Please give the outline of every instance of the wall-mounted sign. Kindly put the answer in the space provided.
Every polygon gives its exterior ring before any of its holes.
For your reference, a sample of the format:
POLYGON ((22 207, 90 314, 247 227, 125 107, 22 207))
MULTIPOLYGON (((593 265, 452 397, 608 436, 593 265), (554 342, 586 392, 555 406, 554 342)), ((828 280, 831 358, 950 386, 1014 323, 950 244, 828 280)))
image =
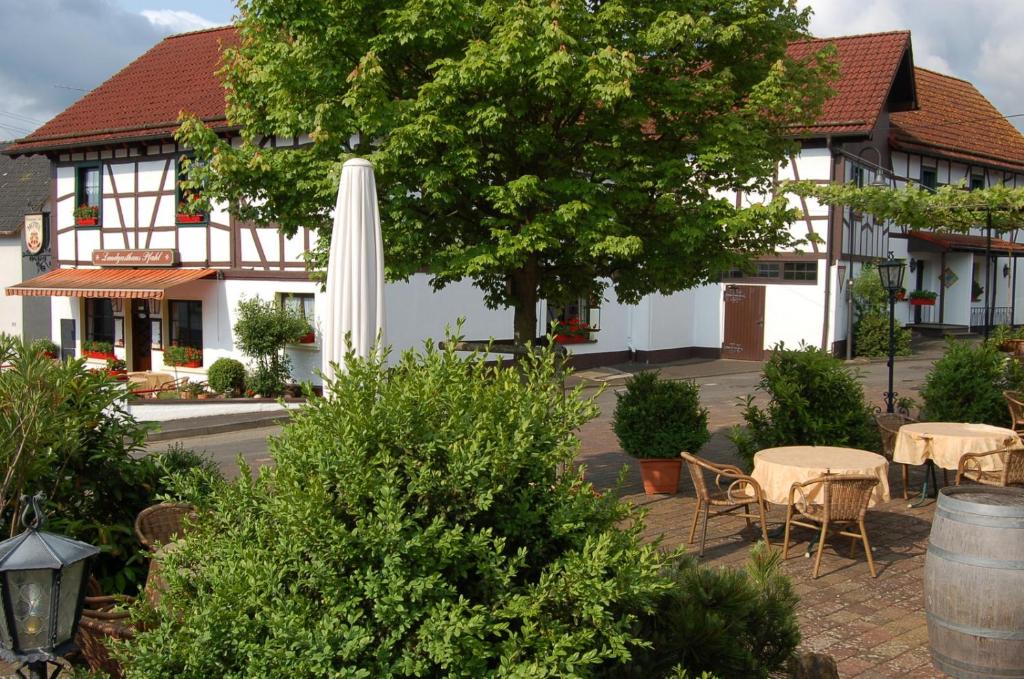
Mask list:
POLYGON ((126 249, 114 250, 98 249, 92 251, 92 263, 98 266, 121 267, 164 267, 173 266, 177 261, 177 251, 169 249, 143 249, 133 250, 126 249))
POLYGON ((24 226, 23 230, 24 234, 25 246, 29 254, 36 255, 43 250, 45 238, 44 219, 42 214, 26 214, 24 218, 24 226))

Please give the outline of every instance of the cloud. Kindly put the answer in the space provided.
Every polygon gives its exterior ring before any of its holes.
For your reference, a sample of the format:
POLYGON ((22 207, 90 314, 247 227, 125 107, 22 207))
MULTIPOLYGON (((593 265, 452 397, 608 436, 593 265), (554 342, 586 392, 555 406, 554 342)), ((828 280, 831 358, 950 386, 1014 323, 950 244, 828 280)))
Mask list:
MULTIPOLYGON (((992 0, 968 2, 961 0, 862 0, 800 0, 800 6, 810 6, 814 13, 811 23, 812 34, 826 36, 907 29, 911 31, 915 65, 971 81, 1004 115, 1024 113, 1024 80, 1019 77, 1019 68, 1024 62, 1024 42, 1020 37, 1019 28, 1024 22, 1024 3, 1019 0, 992 0)), ((1024 118, 1013 118, 1011 122, 1024 126, 1024 118)))
POLYGON ((88 91, 92 90, 169 34, 211 25, 209 21, 190 13, 153 10, 152 17, 122 9, 111 0, 35 0, 31 2, 15 2, 0 0, 0 23, 4 28, 4 38, 0 43, 0 139, 10 139, 24 136, 65 109, 88 91))
POLYGON ((144 10, 140 13, 155 27, 168 30, 173 33, 187 32, 211 27, 217 24, 191 12, 180 10, 163 9, 165 10, 144 10))

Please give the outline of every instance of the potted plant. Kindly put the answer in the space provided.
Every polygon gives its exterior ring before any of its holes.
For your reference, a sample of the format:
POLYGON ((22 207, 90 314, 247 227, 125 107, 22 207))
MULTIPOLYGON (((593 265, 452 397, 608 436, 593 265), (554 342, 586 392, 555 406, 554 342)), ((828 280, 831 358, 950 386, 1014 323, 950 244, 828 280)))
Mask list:
POLYGON ((937 293, 929 290, 915 290, 910 293, 909 300, 911 304, 920 306, 922 305, 929 306, 934 305, 937 297, 937 293))
POLYGON ((660 379, 657 372, 642 372, 629 379, 623 392, 616 394, 617 401, 613 417, 613 428, 624 451, 638 460, 646 494, 673 493, 677 490, 682 461, 679 454, 684 451, 695 453, 709 440, 708 413, 699 403, 699 387, 691 381, 673 381, 660 379))
POLYGON ((204 216, 203 212, 197 209, 195 200, 188 202, 182 199, 177 205, 176 220, 177 223, 200 223, 204 220, 204 216))
POLYGON ((127 369, 125 360, 114 358, 108 358, 106 362, 107 364, 107 370, 108 374, 123 380, 127 380, 127 369))
POLYGON ((316 339, 316 335, 315 330, 311 325, 307 325, 307 331, 302 335, 298 338, 298 343, 305 344, 310 344, 314 343, 316 339))
POLYGON ((895 296, 896 301, 904 301, 906 298, 906 289, 902 287, 896 291, 895 296))
POLYGON ((202 366, 203 350, 188 346, 183 346, 173 345, 166 348, 164 352, 164 364, 176 367, 197 368, 202 366))
POLYGON ((99 340, 84 340, 82 344, 83 353, 86 357, 104 360, 116 358, 113 351, 113 343, 99 340))
POLYGON ((98 206, 89 205, 84 203, 74 209, 73 214, 75 220, 75 224, 79 226, 94 226, 98 224, 99 212, 98 206))
POLYGON ((560 320, 556 322, 554 327, 555 341, 561 344, 569 344, 582 343, 588 341, 592 332, 597 332, 598 328, 591 328, 589 324, 581 320, 577 317, 572 317, 565 320, 560 320))
POLYGON ((48 339, 37 339, 31 343, 32 351, 47 358, 54 359, 58 358, 59 354, 59 348, 55 343, 48 339))
POLYGON ((190 381, 182 388, 182 394, 184 398, 202 399, 206 399, 209 395, 204 384, 201 382, 190 381))
POLYGON ((984 288, 977 280, 972 280, 971 297, 971 302, 976 302, 980 301, 982 296, 984 292, 984 288))

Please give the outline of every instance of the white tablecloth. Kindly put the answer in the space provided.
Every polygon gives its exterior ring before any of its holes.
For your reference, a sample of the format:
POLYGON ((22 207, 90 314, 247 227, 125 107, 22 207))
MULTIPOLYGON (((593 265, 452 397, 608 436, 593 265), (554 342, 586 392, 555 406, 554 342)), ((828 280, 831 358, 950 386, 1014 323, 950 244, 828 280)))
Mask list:
MULTIPOLYGON (((778 504, 787 504, 792 483, 801 483, 829 473, 838 475, 843 474, 875 475, 880 481, 872 496, 871 505, 890 500, 887 474, 888 464, 885 458, 875 453, 856 449, 826 446, 788 446, 762 450, 755 454, 752 476, 759 484, 767 501, 778 504)), ((804 490, 808 500, 813 502, 822 491, 821 485, 804 490)))
MULTIPOLYGON (((1011 429, 982 424, 939 422, 922 422, 902 425, 896 438, 893 460, 899 463, 919 465, 930 459, 941 468, 955 470, 962 455, 966 453, 988 452, 1009 446, 1021 446, 1020 437, 1011 429)), ((994 456, 980 460, 981 468, 986 471, 1000 470, 1001 466, 999 457, 994 456)))

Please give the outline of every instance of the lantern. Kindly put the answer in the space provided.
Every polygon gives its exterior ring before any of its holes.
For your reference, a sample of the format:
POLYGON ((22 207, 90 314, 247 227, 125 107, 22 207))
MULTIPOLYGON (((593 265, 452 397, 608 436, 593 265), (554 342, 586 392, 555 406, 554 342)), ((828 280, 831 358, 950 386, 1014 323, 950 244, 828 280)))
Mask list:
POLYGON ((892 295, 899 291, 903 286, 903 282, 905 270, 905 262, 901 259, 894 259, 892 253, 889 253, 888 259, 880 262, 877 266, 882 285, 885 290, 892 295))
POLYGON ((9 661, 38 665, 70 649, 80 618, 88 574, 87 560, 100 551, 94 546, 41 530, 46 520, 39 505, 44 495, 38 494, 32 497, 22 496, 21 501, 25 507, 21 519, 26 530, 17 536, 0 543, 0 600, 3 604, 0 619, 0 656, 9 661), (30 522, 28 518, 30 512, 34 515, 30 522))

